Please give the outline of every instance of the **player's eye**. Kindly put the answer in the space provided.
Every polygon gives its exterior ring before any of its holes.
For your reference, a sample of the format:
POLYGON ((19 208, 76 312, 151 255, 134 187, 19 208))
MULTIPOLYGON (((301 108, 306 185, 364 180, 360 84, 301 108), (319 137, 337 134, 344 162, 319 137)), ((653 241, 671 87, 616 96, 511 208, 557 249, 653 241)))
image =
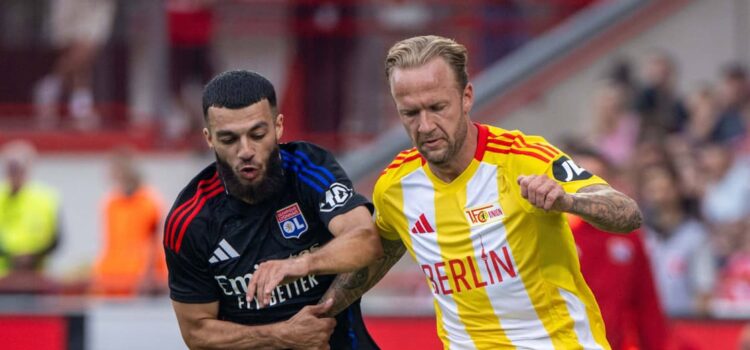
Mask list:
POLYGON ((229 145, 233 143, 237 140, 237 137, 231 136, 227 136, 225 137, 220 137, 219 140, 222 144, 229 145))
POLYGON ((256 133, 251 135, 251 138, 255 140, 261 140, 265 137, 267 133, 256 133))
POLYGON ((405 110, 401 112, 402 115, 407 117, 411 117, 415 116, 420 112, 417 110, 405 110))
POLYGON ((437 105, 433 105, 430 107, 431 111, 436 112, 438 112, 444 110, 446 106, 445 104, 435 104, 437 105))

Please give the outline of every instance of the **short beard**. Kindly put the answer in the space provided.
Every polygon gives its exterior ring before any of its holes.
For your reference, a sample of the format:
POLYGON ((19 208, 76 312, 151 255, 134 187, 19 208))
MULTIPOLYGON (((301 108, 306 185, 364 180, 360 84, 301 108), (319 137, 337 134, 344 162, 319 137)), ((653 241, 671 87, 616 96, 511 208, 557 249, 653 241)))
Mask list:
MULTIPOLYGON (((434 156, 430 157, 426 157, 427 161, 433 165, 440 166, 448 163, 453 160, 460 151, 464 144, 466 139, 468 127, 467 128, 466 121, 462 120, 453 136, 454 141, 453 143, 449 143, 445 153, 436 157, 434 156)), ((461 110, 461 114, 463 115, 463 110, 461 110)), ((421 154, 427 154, 426 152, 421 154)))
POLYGON ((232 168, 227 162, 223 160, 215 153, 218 171, 229 193, 234 196, 250 204, 255 204, 263 202, 280 192, 284 186, 285 182, 284 174, 281 161, 278 144, 271 153, 266 165, 266 170, 260 182, 256 184, 243 184, 235 174, 232 168))

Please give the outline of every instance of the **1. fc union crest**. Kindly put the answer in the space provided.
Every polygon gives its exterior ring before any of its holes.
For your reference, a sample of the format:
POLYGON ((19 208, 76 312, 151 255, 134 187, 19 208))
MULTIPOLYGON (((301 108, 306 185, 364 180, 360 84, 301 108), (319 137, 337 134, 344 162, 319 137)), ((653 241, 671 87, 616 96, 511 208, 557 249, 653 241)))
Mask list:
POLYGON ((299 238, 302 234, 308 230, 308 225, 298 204, 295 203, 277 211, 276 214, 276 219, 280 229, 284 238, 288 239, 293 238, 299 238))

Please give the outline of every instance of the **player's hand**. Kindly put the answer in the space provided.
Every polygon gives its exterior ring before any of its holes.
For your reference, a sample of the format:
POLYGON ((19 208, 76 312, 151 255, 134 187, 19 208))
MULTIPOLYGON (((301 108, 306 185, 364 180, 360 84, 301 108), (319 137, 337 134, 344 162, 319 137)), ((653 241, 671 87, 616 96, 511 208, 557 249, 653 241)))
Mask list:
POLYGON ((572 207, 574 198, 570 194, 566 193, 558 182, 545 175, 530 175, 526 176, 522 175, 517 178, 517 182, 520 186, 521 192, 521 196, 534 206, 541 209, 566 212, 572 207))
POLYGON ((285 322, 286 328, 285 340, 292 349, 330 349, 329 344, 329 340, 336 324, 336 319, 329 317, 323 317, 331 308, 333 304, 333 299, 328 299, 326 302, 315 305, 308 305, 303 308, 295 315, 285 322))
POLYGON ((304 254, 303 256, 280 260, 271 260, 261 263, 254 273, 248 285, 247 295, 248 303, 255 296, 257 299, 259 308, 267 306, 270 302, 272 292, 278 285, 290 282, 298 278, 308 275, 309 271, 308 262, 304 254))

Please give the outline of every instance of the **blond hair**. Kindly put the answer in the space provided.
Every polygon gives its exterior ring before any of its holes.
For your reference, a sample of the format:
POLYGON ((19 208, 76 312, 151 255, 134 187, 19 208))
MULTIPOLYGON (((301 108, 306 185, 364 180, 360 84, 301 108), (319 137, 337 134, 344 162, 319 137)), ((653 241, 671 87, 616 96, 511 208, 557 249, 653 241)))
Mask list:
POLYGON ((468 54, 466 48, 462 45, 451 39, 433 35, 428 35, 409 38, 398 42, 390 48, 385 63, 385 70, 386 76, 389 80, 392 73, 395 68, 402 68, 417 67, 425 64, 432 59, 436 57, 442 57, 451 68, 455 74, 460 89, 463 90, 468 83, 467 63, 468 59, 468 54))

